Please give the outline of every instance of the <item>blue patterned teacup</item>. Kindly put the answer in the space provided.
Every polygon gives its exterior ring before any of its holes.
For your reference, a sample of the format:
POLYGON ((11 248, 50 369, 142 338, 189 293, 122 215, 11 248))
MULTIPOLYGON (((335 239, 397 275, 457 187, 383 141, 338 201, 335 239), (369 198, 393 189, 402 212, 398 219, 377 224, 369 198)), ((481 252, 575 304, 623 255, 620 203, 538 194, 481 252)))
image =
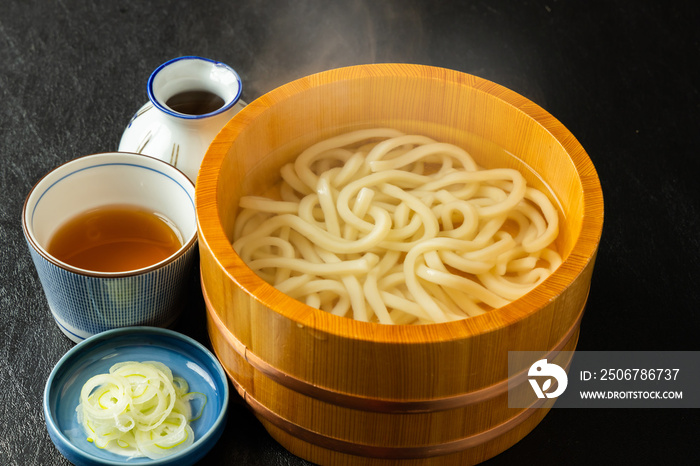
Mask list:
POLYGON ((197 236, 196 217, 194 202, 194 184, 181 172, 167 163, 145 155, 114 152, 89 155, 74 159, 58 167, 39 180, 27 196, 23 209, 22 222, 26 240, 53 317, 63 333, 76 343, 92 335, 115 328, 144 325, 162 327, 172 326, 179 315, 195 265, 197 236), (66 221, 87 210, 115 204, 132 204, 160 213, 172 221, 181 235, 182 247, 169 257, 157 263, 135 270, 116 272, 101 272, 78 268, 57 259, 47 252, 47 246, 56 229, 66 221))

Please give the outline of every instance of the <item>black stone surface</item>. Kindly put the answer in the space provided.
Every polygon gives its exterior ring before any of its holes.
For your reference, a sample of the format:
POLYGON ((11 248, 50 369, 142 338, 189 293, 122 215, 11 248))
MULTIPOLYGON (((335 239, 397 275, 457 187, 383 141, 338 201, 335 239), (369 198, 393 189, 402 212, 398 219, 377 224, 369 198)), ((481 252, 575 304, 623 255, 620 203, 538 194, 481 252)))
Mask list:
MULTIPOLYGON (((3 0, 0 4, 0 188, 0 465, 68 465, 49 440, 41 411, 44 383, 57 360, 72 346, 52 320, 22 234, 20 212, 29 188, 48 170, 76 156, 116 149, 122 132, 132 113, 146 101, 145 83, 152 70, 171 57, 193 54, 223 60, 238 71, 244 83, 243 100, 250 101, 279 85, 307 74, 346 65, 381 62, 408 62, 452 68, 495 81, 535 101, 564 123, 583 144, 598 170, 605 196, 605 225, 578 350, 697 350, 700 324, 700 197, 698 159, 700 151, 700 16, 695 1, 428 1, 408 0, 331 2, 311 1, 191 1, 3 0)), ((650 409, 553 409, 527 438, 486 464, 687 464, 696 458, 700 410, 650 409)), ((274 442, 234 393, 225 437, 201 463, 209 465, 306 465, 274 442)), ((195 283, 188 312, 176 329, 207 344, 203 305, 195 283)))

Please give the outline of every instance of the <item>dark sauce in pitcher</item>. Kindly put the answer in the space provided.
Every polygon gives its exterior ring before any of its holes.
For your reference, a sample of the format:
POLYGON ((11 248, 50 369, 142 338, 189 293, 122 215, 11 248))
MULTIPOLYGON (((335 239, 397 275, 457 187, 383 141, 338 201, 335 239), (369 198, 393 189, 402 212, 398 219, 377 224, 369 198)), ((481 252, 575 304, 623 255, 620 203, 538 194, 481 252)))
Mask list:
POLYGON ((179 113, 191 115, 201 115, 213 112, 224 106, 225 102, 221 97, 211 92, 202 90, 192 90, 176 94, 166 100, 166 105, 171 109, 179 113))

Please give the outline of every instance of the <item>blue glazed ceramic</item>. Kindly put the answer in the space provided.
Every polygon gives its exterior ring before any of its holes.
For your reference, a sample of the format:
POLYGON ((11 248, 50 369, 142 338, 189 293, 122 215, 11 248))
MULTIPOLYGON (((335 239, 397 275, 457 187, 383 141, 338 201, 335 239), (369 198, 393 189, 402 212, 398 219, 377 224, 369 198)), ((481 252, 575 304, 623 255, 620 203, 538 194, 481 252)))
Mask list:
POLYGON ((165 162, 144 155, 123 153, 101 153, 78 158, 60 166, 46 175, 32 188, 25 202, 22 219, 25 237, 53 317, 63 333, 76 343, 95 334, 115 328, 143 325, 165 327, 171 326, 180 314, 188 282, 194 271, 196 260, 196 214, 194 206, 194 184, 181 172, 165 162), (81 213, 102 206, 116 204, 128 204, 140 206, 164 216, 175 226, 181 236, 182 246, 176 253, 160 262, 141 269, 119 272, 98 272, 78 268, 54 258, 47 250, 53 233, 65 221, 81 213))
POLYGON ((48 432, 57 449, 70 461, 77 466, 141 464, 152 466, 159 465, 191 465, 198 461, 215 445, 225 428, 229 399, 229 389, 226 375, 217 359, 203 346, 191 338, 171 330, 149 327, 134 327, 107 331, 89 338, 68 351, 53 369, 47 381, 44 394, 43 408, 48 432), (168 457, 155 460, 147 458, 127 458, 98 448, 86 440, 86 436, 77 420, 76 409, 79 402, 80 391, 85 382, 94 375, 108 372, 113 364, 123 361, 149 361, 161 361, 170 367, 174 375, 182 377, 188 382, 191 391, 204 393, 207 399, 202 416, 191 423, 195 436, 195 442, 187 449, 168 457))
POLYGON ((134 115, 125 129, 119 144, 119 151, 135 152, 152 156, 168 162, 182 171, 195 183, 201 162, 208 147, 224 125, 246 105, 240 99, 242 88, 241 79, 234 69, 221 62, 197 56, 181 56, 165 62, 152 72, 147 84, 148 100, 134 115), (222 106, 208 113, 181 113, 168 105, 169 98, 185 95, 189 91, 207 91, 221 98, 222 106))

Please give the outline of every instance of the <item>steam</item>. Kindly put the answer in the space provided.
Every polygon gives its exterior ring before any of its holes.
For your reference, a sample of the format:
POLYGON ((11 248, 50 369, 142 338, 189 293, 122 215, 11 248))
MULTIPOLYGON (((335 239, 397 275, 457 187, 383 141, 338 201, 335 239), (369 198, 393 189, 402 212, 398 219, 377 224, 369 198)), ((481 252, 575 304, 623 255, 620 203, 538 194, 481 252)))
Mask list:
POLYGON ((344 66, 382 62, 406 62, 421 63, 423 54, 423 40, 421 16, 411 2, 397 0, 381 1, 356 0, 351 2, 317 2, 307 0, 299 2, 290 2, 278 9, 267 25, 265 39, 260 45, 247 81, 251 93, 256 97, 292 80, 315 73, 344 66), (300 24, 314 26, 301 29, 300 24))

